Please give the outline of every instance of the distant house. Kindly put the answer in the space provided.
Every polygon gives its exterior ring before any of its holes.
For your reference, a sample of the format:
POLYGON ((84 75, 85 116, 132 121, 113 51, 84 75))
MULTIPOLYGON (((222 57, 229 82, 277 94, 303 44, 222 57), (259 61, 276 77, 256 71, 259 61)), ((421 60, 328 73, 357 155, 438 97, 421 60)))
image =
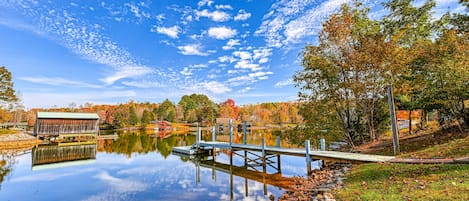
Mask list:
POLYGON ((38 112, 34 128, 34 135, 38 137, 55 137, 65 135, 71 135, 75 136, 86 135, 97 135, 99 131, 99 116, 95 113, 77 113, 55 112, 38 112))

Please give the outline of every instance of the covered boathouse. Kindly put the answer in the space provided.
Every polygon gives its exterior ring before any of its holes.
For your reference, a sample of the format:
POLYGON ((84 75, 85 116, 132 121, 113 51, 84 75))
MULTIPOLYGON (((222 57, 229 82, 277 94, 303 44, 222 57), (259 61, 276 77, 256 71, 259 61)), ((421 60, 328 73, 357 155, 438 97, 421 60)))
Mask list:
POLYGON ((99 116, 95 113, 80 113, 58 112, 38 112, 35 124, 34 131, 34 135, 38 138, 45 138, 58 137, 62 138, 71 137, 92 137, 96 138, 98 134, 99 130, 99 116))

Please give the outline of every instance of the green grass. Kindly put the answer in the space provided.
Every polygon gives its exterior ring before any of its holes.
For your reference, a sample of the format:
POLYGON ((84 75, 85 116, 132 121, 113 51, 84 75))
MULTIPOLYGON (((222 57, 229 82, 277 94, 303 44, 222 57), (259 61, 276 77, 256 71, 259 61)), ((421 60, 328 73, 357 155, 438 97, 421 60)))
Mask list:
POLYGON ((347 176, 344 188, 336 192, 336 196, 337 200, 469 200, 469 165, 419 165, 397 164, 364 164, 355 167, 347 176))
POLYGON ((458 139, 443 144, 437 145, 430 147, 429 147, 425 149, 414 152, 404 154, 399 156, 400 157, 406 158, 410 157, 415 158, 446 158, 469 157, 469 137, 458 139))

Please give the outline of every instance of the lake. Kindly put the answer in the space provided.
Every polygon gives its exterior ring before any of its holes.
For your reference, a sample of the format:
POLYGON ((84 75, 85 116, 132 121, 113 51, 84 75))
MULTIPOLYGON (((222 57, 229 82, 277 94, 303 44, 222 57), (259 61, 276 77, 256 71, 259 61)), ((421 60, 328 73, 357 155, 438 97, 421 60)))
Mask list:
MULTIPOLYGON (((119 133, 119 138, 115 139, 99 140, 94 143, 69 144, 65 143, 41 145, 22 153, 1 155, 0 166, 0 200, 33 200, 37 201, 62 200, 100 201, 123 200, 269 200, 270 195, 277 199, 284 191, 283 187, 291 183, 294 176, 305 176, 307 171, 304 157, 284 156, 271 157, 271 164, 258 166, 251 164, 248 168, 244 168, 244 150, 233 153, 229 150, 222 150, 214 156, 210 156, 190 158, 185 156, 179 156, 171 153, 172 147, 193 144, 196 139, 194 134, 163 135, 151 134, 142 132, 136 133, 119 133), (280 168, 278 163, 280 158, 280 168)), ((253 144, 260 143, 259 139, 266 136, 268 145, 275 145, 275 140, 270 133, 260 133, 249 135, 248 142, 253 144)), ((247 153, 249 160, 257 158, 254 153, 247 153)), ((216 140, 229 139, 227 135, 219 135, 216 140)), ((212 136, 206 133, 202 137, 207 140, 212 136)), ((287 144, 282 141, 282 146, 287 144)))

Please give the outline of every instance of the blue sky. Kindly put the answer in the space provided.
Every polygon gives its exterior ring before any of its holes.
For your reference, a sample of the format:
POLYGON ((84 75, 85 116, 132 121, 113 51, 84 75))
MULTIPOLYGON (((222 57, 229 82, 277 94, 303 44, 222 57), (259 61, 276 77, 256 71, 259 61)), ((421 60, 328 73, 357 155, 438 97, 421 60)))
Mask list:
MULTIPOLYGON (((298 89, 294 88, 291 78, 294 73, 301 69, 299 53, 306 44, 314 44, 323 21, 339 9, 341 4, 351 2, 351 0, 237 0, 233 1, 211 0, 190 1, 172 0, 156 0, 117 1, 113 0, 81 1, 0 0, 0 66, 5 66, 13 73, 15 86, 27 108, 38 107, 66 106, 72 103, 79 105, 89 102, 96 104, 105 104, 123 103, 129 100, 159 102, 167 98, 177 103, 182 95, 196 93, 207 94, 214 102, 221 102, 231 97, 239 104, 296 100, 298 89)), ((463 8, 457 5, 457 0, 437 0, 436 16, 447 11, 463 13, 463 8)), ((384 14, 380 1, 363 1, 372 9, 371 16, 377 18, 384 14)))

